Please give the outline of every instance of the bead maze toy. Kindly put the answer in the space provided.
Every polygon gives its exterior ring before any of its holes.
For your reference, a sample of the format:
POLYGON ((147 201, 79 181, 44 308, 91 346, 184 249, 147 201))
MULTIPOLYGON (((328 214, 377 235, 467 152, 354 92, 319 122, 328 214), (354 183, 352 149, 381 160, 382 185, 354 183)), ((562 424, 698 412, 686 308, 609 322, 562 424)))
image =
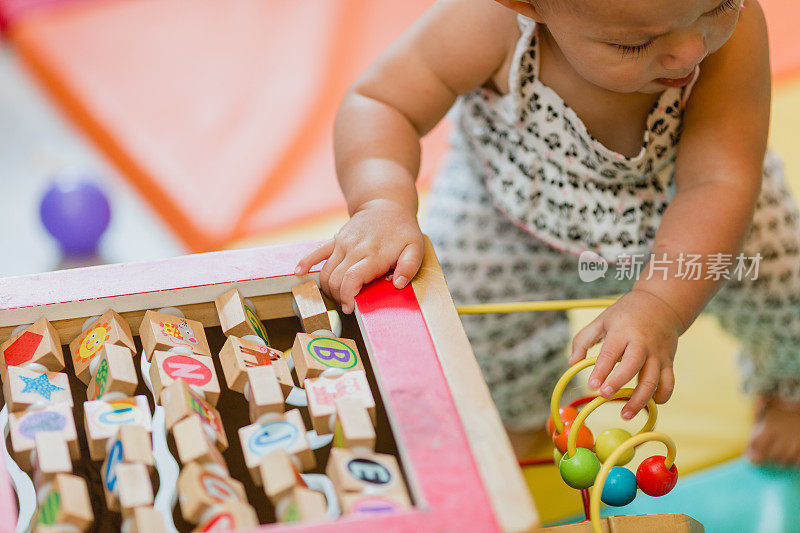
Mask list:
POLYGON ((472 353, 429 242, 422 270, 411 286, 399 291, 384 277, 365 287, 358 297, 356 314, 344 316, 320 294, 314 273, 300 278, 293 274, 295 262, 314 247, 314 243, 186 256, 149 263, 101 266, 0 280, 0 369, 4 390, 0 422, 9 436, 0 450, 0 531, 130 531, 150 533, 264 528, 277 532, 293 521, 292 531, 533 531, 538 519, 511 448, 472 353))
MULTIPOLYGON (((584 422, 590 414, 606 402, 628 400, 633 392, 633 388, 623 388, 608 398, 594 396, 582 398, 565 407, 559 407, 561 398, 568 383, 582 370, 595 364, 596 356, 578 362, 565 372, 556 384, 551 399, 551 414, 547 423, 547 428, 552 437, 554 445, 554 461, 564 482, 571 487, 581 491, 587 520, 593 533, 630 531, 667 532, 699 532, 704 530, 700 523, 685 515, 662 515, 611 517, 600 520, 600 502, 616 507, 627 505, 635 499, 638 489, 650 496, 662 496, 670 492, 677 482, 678 472, 675 462, 676 452, 675 444, 667 435, 654 431, 657 418, 657 406, 651 398, 646 405, 647 419, 640 431, 633 435, 621 428, 606 429, 595 438, 584 422), (667 451, 666 455, 654 455, 641 462, 635 473, 623 467, 633 459, 635 447, 650 441, 663 443, 667 451)), ((583 522, 546 529, 555 532, 566 532, 590 531, 587 523, 583 522)))

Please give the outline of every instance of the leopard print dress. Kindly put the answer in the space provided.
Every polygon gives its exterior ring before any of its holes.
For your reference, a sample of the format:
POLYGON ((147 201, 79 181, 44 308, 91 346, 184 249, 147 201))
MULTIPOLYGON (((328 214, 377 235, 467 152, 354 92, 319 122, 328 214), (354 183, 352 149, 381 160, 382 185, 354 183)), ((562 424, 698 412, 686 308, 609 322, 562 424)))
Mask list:
MULTIPOLYGON (((455 123, 451 153, 433 187, 424 227, 434 244, 456 303, 584 298, 623 293, 630 289, 634 279, 620 274, 624 257, 649 255, 661 217, 675 191, 674 172, 684 108, 692 86, 665 89, 649 112, 640 152, 632 158, 612 151, 592 136, 578 116, 557 94, 538 79, 538 50, 536 22, 520 17, 521 36, 514 55, 508 95, 482 89, 461 97, 452 114, 455 123), (581 281, 577 256, 590 251, 611 266, 606 275, 589 282, 581 281)), ((752 392, 800 398, 800 227, 797 207, 786 185, 780 160, 770 151, 765 160, 762 188, 753 223, 740 256, 759 257, 756 276, 729 280, 705 309, 718 317, 723 327, 741 340, 745 387, 752 392)), ((500 413, 510 429, 525 430, 542 424, 548 414, 549 393, 566 364, 565 349, 570 340, 569 322, 564 312, 463 316, 464 325, 500 413)))

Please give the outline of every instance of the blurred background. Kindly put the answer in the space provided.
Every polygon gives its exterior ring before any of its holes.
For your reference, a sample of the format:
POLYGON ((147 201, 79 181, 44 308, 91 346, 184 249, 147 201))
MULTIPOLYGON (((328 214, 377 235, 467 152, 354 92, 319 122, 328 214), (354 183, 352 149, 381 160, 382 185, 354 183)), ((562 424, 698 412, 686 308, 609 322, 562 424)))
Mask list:
MULTIPOLYGON (((141 261, 194 252, 329 238, 347 218, 334 173, 331 140, 332 121, 341 96, 362 70, 433 2, 427 0, 0 0, 0 276, 14 276, 91 263, 141 261)), ((676 368, 678 387, 671 403, 663 409, 661 429, 676 438, 684 473, 694 472, 669 499, 635 505, 626 512, 686 512, 706 523, 707 531, 800 531, 800 478, 796 471, 752 468, 741 456, 751 424, 751 403, 739 393, 734 357, 736 345, 711 319, 703 316, 681 340, 676 368), (720 370, 711 375, 712 362, 720 370)), ((800 46, 795 27, 800 17, 799 0, 761 0, 769 25, 774 86, 771 146, 786 159, 787 174, 795 194, 800 194, 800 46)), ((554 469, 528 469, 526 473, 544 520, 561 520, 580 510, 580 500, 558 480, 554 469)), ((426 138, 420 188, 423 194, 445 150, 446 123, 426 138)), ((593 310, 573 313, 575 331, 592 318, 593 310)))

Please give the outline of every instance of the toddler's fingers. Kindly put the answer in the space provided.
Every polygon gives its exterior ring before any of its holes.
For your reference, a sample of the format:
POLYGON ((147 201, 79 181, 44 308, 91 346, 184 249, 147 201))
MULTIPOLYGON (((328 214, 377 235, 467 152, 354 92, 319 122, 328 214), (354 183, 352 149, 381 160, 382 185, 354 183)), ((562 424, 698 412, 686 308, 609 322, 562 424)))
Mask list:
POLYGON ((361 256, 353 256, 353 252, 349 252, 342 260, 332 272, 328 280, 328 284, 331 296, 335 300, 341 304, 343 303, 340 292, 342 283, 346 273, 351 266, 364 258, 361 256))
POLYGON ((568 363, 573 365, 585 357, 588 350, 602 339, 605 334, 605 330, 602 319, 598 318, 593 321, 576 334, 573 340, 571 354, 568 363))
POLYGON ((342 303, 342 310, 347 314, 353 311, 355 307, 354 299, 361 289, 364 284, 369 282, 386 272, 385 266, 374 260, 367 257, 362 259, 350 267, 344 275, 339 293, 342 303))
POLYGON ((654 399, 656 403, 661 404, 665 403, 671 397, 675 384, 675 379, 673 369, 672 367, 665 367, 661 369, 659 384, 654 395, 654 399))
POLYGON ((606 379, 601 388, 600 394, 607 398, 612 395, 639 373, 645 363, 646 355, 642 346, 634 342, 629 342, 621 357, 621 361, 606 379))
POLYGON ((402 251, 397 261, 393 276, 393 283, 396 288, 401 289, 407 285, 417 272, 421 266, 423 255, 423 245, 420 243, 413 243, 406 246, 402 251))
POLYGON ((608 335, 603 342, 597 360, 589 377, 588 384, 593 389, 599 389, 626 349, 627 345, 627 340, 624 336, 616 335, 612 332, 612 334, 608 335))
POLYGON ((323 292, 333 298, 330 290, 329 281, 331 275, 345 257, 345 254, 341 247, 335 247, 330 256, 323 266, 319 274, 319 284, 323 292))
POLYGON ((295 270, 295 275, 303 275, 308 273, 311 267, 330 256, 334 249, 335 243, 333 239, 330 239, 320 245, 311 252, 302 258, 298 263, 295 270))
POLYGON ((645 362, 639 374, 638 382, 629 400, 622 409, 621 415, 624 420, 629 420, 642 409, 653 396, 659 383, 660 369, 660 364, 656 358, 650 357, 645 362))

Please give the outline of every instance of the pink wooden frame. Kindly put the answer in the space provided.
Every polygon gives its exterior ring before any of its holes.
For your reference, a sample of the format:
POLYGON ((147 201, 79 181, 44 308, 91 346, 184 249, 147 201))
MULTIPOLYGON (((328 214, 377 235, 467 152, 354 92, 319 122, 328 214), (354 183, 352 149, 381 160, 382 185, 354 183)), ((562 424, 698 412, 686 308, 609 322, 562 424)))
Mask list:
MULTIPOLYGON (((394 434, 415 505, 411 511, 388 515, 343 517, 331 522, 293 525, 277 524, 260 526, 259 530, 346 532, 500 531, 415 294, 411 286, 397 291, 387 279, 379 279, 364 288, 356 300, 359 323, 394 434)), ((0 327, 32 322, 43 314, 53 320, 96 314, 112 305, 119 311, 167 306, 162 291, 182 290, 180 301, 170 305, 208 301, 206 293, 217 295, 233 283, 255 288, 261 280, 269 280, 283 292, 299 281, 292 273, 297 260, 314 247, 314 243, 299 244, 193 255, 153 262, 105 266, 4 279, 0 279, 0 327)), ((0 483, 0 533, 13 532, 16 521, 15 502, 9 481, 0 483)), ((6 467, 0 460, 0 479, 7 479, 6 467)))

